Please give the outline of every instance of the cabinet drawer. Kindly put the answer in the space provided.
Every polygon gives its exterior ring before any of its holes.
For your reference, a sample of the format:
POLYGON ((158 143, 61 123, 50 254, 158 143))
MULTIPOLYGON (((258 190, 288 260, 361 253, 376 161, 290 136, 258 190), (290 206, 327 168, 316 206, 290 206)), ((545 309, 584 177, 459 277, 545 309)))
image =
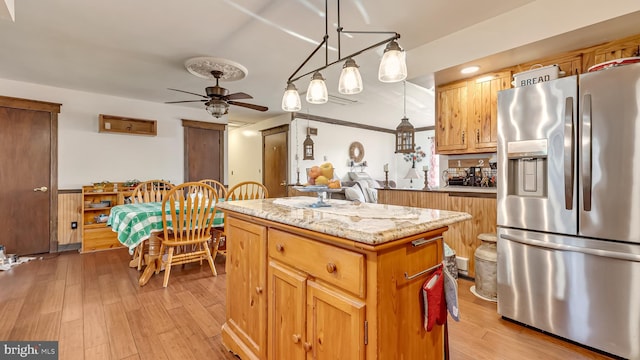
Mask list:
POLYGON ((117 234, 110 229, 112 228, 106 228, 102 229, 87 229, 83 231, 82 250, 84 252, 102 250, 109 249, 113 249, 121 247, 120 243, 117 239, 117 234))
POLYGON ((268 240, 268 255, 272 258, 307 273, 316 278, 344 289, 362 298, 365 298, 365 260, 364 255, 344 249, 310 240, 296 235, 274 229, 269 229, 268 240))

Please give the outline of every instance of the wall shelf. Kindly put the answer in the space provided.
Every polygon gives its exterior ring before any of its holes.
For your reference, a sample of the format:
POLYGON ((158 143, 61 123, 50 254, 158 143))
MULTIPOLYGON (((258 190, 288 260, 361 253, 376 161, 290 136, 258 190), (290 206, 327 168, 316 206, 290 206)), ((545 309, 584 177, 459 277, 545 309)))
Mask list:
POLYGON ((100 114, 99 117, 99 132, 117 133, 126 134, 138 135, 157 136, 157 120, 150 120, 130 118, 110 115, 100 114))

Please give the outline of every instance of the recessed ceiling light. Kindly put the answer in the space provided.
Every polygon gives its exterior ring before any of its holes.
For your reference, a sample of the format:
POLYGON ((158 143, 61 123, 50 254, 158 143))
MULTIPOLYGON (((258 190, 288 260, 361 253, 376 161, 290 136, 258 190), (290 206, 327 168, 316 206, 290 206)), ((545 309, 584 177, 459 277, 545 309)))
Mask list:
POLYGON ((470 66, 463 68, 460 72, 463 74, 469 74, 477 72, 479 70, 479 66, 470 66))

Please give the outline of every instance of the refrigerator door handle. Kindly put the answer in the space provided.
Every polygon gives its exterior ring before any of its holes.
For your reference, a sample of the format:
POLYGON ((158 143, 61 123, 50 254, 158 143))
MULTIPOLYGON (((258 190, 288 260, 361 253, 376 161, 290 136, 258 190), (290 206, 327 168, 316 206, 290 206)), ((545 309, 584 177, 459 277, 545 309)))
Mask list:
POLYGON ((640 262, 640 255, 636 254, 619 252, 607 250, 591 248, 583 248, 570 245, 547 242, 504 234, 500 234, 500 238, 507 240, 516 242, 527 245, 555 250, 576 252, 603 257, 623 260, 627 261, 640 262))
POLYGON ((573 197, 574 191, 573 187, 574 181, 574 165, 575 155, 574 157, 575 149, 574 140, 575 136, 574 131, 573 97, 568 97, 565 99, 564 120, 564 180, 565 202, 565 207, 568 211, 573 209, 573 197))
POLYGON ((591 94, 585 94, 583 99, 582 110, 582 126, 581 149, 582 167, 581 171, 582 175, 583 203, 584 211, 591 211, 592 165, 592 155, 591 151, 592 131, 591 123, 592 119, 591 98, 591 94))

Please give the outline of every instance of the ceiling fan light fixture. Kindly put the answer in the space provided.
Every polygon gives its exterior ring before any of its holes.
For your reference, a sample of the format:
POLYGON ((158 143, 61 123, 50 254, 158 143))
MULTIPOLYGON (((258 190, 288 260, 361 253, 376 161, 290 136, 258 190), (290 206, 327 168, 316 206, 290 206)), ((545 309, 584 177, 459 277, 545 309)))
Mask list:
POLYGON ((306 98, 307 102, 314 104, 323 104, 328 102, 328 92, 325 80, 319 71, 316 71, 313 75, 307 91, 306 98))
POLYGON ((206 104, 206 109, 208 113, 216 118, 219 118, 224 115, 228 114, 228 110, 229 106, 225 101, 221 100, 211 100, 210 102, 206 104))
POLYGON ((284 111, 293 112, 301 110, 301 102, 299 94, 294 84, 290 82, 287 86, 286 90, 284 93, 282 101, 282 108, 284 111))
POLYGON ((384 53, 380 63, 378 77, 381 82, 391 83, 392 82, 397 82, 405 80, 407 76, 406 55, 405 51, 401 48, 395 39, 388 43, 384 51, 384 53))
POLYGON ((338 88, 339 93, 348 95, 360 93, 363 89, 363 85, 361 76, 356 63, 352 58, 348 58, 345 62, 341 73, 339 81, 338 88))

